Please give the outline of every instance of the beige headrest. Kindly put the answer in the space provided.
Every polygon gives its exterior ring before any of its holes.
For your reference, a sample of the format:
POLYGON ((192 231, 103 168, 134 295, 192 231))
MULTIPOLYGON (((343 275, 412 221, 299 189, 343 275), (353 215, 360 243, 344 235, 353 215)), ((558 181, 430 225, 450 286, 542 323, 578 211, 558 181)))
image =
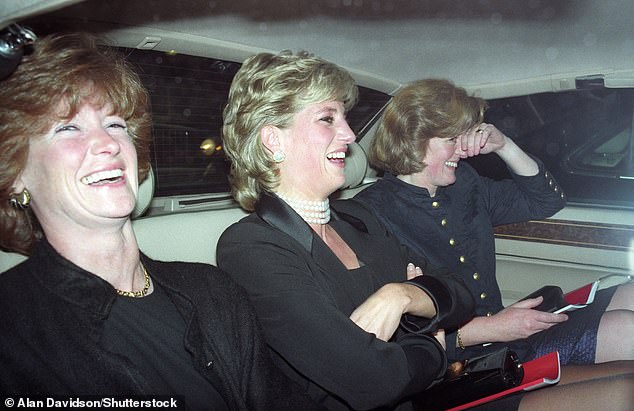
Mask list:
POLYGON ((154 192, 155 185, 155 181, 153 172, 150 167, 147 178, 139 185, 138 195, 135 208, 132 213, 131 217, 134 218, 141 216, 145 212, 149 206, 152 200, 154 192))
POLYGON ((348 151, 345 160, 345 175, 346 179, 344 184, 340 189, 354 188, 362 183, 366 174, 368 163, 367 157, 365 152, 361 146, 355 142, 348 146, 348 151))

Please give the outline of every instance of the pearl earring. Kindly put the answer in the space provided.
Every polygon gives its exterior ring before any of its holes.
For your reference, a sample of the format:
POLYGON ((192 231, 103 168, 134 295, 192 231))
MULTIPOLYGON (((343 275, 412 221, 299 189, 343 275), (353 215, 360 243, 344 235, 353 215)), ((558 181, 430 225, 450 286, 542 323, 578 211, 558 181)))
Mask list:
POLYGON ((273 154, 273 158, 272 156, 274 162, 279 163, 283 162, 285 160, 286 156, 284 152, 280 150, 276 150, 273 154))

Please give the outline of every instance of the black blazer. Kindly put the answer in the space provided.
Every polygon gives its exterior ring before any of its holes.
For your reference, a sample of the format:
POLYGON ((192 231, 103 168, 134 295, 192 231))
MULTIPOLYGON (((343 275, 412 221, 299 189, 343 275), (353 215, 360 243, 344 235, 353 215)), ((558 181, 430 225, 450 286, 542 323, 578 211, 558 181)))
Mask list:
POLYGON ((453 329, 470 318, 474 302, 462 283, 444 270, 428 267, 425 261, 413 261, 405 248, 388 233, 369 210, 353 201, 340 201, 333 204, 331 225, 356 253, 363 266, 357 270, 348 270, 300 216, 276 196, 264 194, 256 206, 256 212, 228 228, 219 240, 217 254, 219 266, 246 288, 262 323, 267 341, 279 365, 293 378, 301 383, 311 396, 331 409, 370 409, 382 406, 393 407, 403 402, 407 396, 424 389, 444 374, 447 365, 444 351, 435 339, 423 334, 440 328, 453 329), (384 284, 406 281, 406 264, 411 261, 422 267, 425 275, 412 282, 427 291, 435 301, 438 315, 430 320, 409 316, 403 323, 405 327, 388 343, 364 331, 349 319, 351 312, 384 284), (405 332, 405 328, 420 333, 405 332))

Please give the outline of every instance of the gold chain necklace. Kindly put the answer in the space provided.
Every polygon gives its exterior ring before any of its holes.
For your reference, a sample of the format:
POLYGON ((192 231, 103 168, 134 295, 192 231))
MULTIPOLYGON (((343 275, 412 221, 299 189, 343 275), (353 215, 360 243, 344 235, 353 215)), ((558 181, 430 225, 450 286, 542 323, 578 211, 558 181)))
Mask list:
POLYGON ((145 297, 149 290, 150 286, 150 278, 144 266, 142 266, 144 273, 145 282, 144 287, 142 290, 134 292, 132 291, 125 291, 114 288, 118 295, 133 298, 145 297))

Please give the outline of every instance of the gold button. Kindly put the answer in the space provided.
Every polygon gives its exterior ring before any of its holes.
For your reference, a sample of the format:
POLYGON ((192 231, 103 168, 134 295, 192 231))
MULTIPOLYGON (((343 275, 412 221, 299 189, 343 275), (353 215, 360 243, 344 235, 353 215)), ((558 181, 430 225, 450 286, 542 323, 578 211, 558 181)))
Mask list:
POLYGON ((556 186, 554 189, 555 192, 559 192, 559 187, 556 186))
POLYGON ((486 299, 487 298, 487 294, 484 292, 483 291, 480 295, 481 300, 482 299, 486 299))
POLYGON ((561 198, 563 199, 565 197, 563 192, 561 192, 560 195, 561 198))
POLYGON ((460 262, 463 263, 466 261, 466 257, 464 256, 460 256, 459 259, 460 262))
POLYGON ((480 276, 478 272, 474 272, 476 273, 473 273, 473 279, 477 281, 478 279, 479 281, 480 276))
POLYGON ((439 206, 439 202, 435 201, 432 202, 432 207, 434 208, 438 208, 439 206))
POLYGON ((441 226, 446 226, 447 222, 446 218, 443 218, 441 221, 441 226))
POLYGON ((488 317, 490 317, 494 314, 491 312, 487 312, 486 315, 488 317))
POLYGON ((453 246, 455 245, 455 241, 452 237, 449 241, 449 243, 452 247, 453 246))
POLYGON ((546 179, 547 178, 551 175, 550 174, 547 170, 544 175, 545 175, 546 179))
POLYGON ((548 184, 552 187, 554 185, 554 181, 551 179, 548 184))

